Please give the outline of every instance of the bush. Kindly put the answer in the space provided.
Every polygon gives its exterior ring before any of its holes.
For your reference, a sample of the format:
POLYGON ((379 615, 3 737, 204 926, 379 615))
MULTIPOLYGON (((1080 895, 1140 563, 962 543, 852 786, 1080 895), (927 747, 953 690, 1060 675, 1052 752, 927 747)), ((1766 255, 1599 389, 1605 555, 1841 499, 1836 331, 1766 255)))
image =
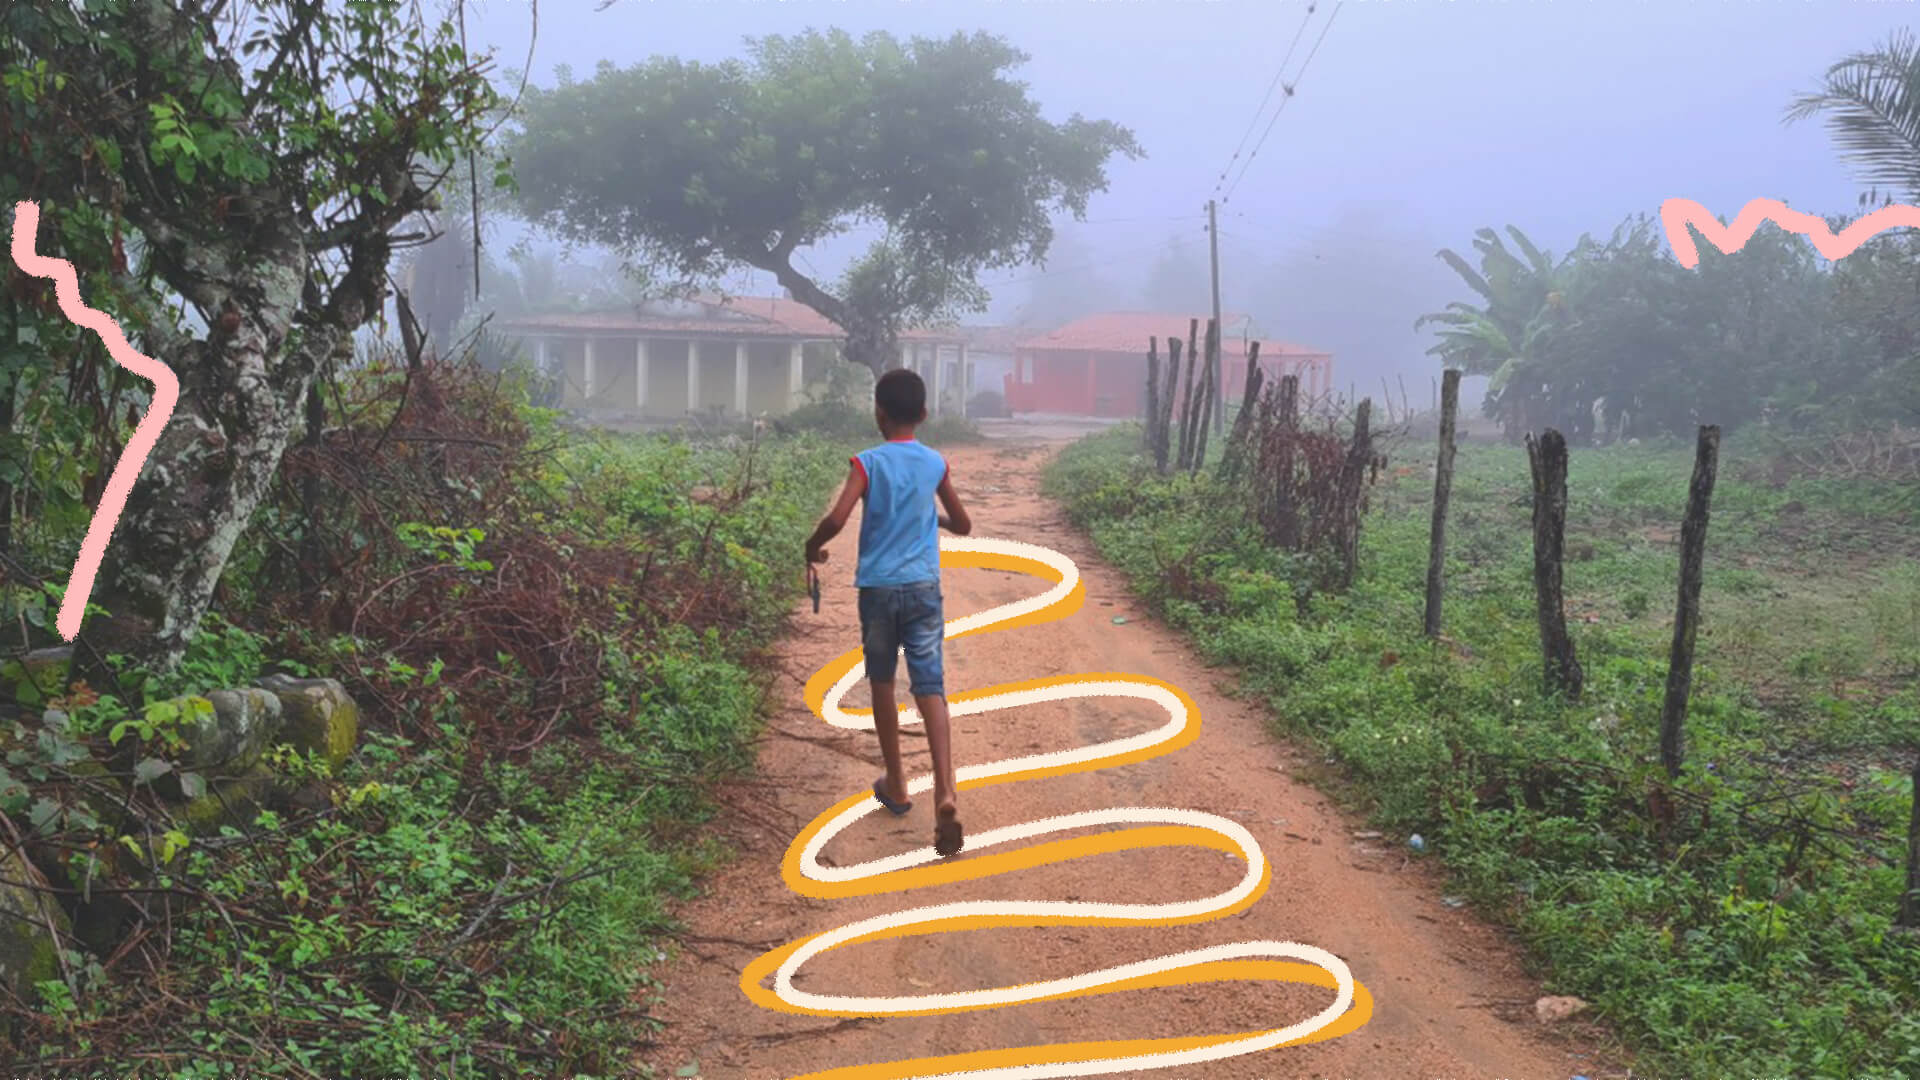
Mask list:
POLYGON ((658 438, 563 436, 553 414, 529 407, 510 378, 464 362, 427 365, 409 375, 378 363, 348 376, 322 434, 297 446, 229 571, 222 612, 194 642, 185 666, 156 690, 194 692, 243 683, 269 664, 337 676, 363 707, 362 748, 336 776, 320 761, 276 753, 271 768, 318 798, 280 799, 217 831, 194 831, 133 777, 132 761, 165 757, 170 722, 81 687, 59 703, 70 719, 23 724, 14 745, 24 784, 0 783, 8 815, 37 826, 33 853, 94 891, 136 898, 115 941, 68 953, 63 976, 40 984, 38 1002, 1 1005, 0 1057, 21 1069, 179 1076, 404 1071, 427 1075, 617 1074, 653 1029, 645 969, 669 923, 665 909, 714 858, 708 788, 749 765, 766 684, 752 661, 779 630, 796 587, 789 568, 845 459, 840 446, 814 438, 705 447, 658 438), (158 858, 116 858, 124 840, 158 858), (126 808, 126 821, 91 813, 94 805, 126 808), (121 765, 110 743, 140 744, 121 765))

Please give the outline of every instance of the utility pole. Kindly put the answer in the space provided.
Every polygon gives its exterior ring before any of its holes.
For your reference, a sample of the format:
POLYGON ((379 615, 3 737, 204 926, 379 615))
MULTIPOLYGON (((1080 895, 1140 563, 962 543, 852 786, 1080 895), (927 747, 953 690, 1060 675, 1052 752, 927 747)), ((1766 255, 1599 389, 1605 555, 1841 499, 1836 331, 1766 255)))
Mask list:
POLYGON ((1224 429, 1224 394, 1220 392, 1222 369, 1222 355, 1225 329, 1221 322, 1219 262, 1218 249, 1217 203, 1210 199, 1208 203, 1211 270, 1212 321, 1216 329, 1214 354, 1211 359, 1213 383, 1216 389, 1213 425, 1216 435, 1224 429))

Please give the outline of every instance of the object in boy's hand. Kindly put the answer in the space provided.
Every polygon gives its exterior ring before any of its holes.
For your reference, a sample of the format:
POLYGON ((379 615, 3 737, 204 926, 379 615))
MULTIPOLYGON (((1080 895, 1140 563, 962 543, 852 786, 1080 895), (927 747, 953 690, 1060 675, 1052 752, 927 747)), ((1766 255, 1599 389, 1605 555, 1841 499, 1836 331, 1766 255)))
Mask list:
POLYGON ((812 602, 813 610, 816 614, 820 611, 821 593, 820 581, 817 574, 809 568, 809 586, 812 602))

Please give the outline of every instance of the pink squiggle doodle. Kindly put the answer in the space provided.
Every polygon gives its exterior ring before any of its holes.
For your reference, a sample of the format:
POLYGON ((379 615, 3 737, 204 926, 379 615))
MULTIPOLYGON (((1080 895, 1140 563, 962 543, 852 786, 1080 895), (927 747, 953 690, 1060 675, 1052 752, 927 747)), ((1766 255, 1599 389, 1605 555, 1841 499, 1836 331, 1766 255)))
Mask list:
POLYGON ((35 249, 40 207, 34 201, 16 203, 11 248, 12 258, 27 275, 53 280, 59 309, 71 322, 98 335, 115 363, 154 384, 151 406, 138 425, 113 470, 87 530, 57 614, 56 627, 63 639, 71 641, 76 637, 104 555, 132 487, 178 402, 179 382, 171 368, 134 350, 117 324, 109 315, 86 306, 81 299, 76 272, 67 260, 39 255, 35 249))
POLYGON ((1822 256, 1833 262, 1848 255, 1877 234, 1897 227, 1920 227, 1920 207, 1902 204, 1885 207, 1857 220, 1835 235, 1820 217, 1790 210, 1779 200, 1755 199, 1748 202, 1729 226, 1723 227, 1699 202, 1674 197, 1662 203, 1660 216, 1675 257, 1684 268, 1693 269, 1699 264, 1699 254, 1688 227, 1698 230, 1702 237, 1723 253, 1731 254, 1743 248, 1764 221, 1773 220, 1786 230, 1808 236, 1822 256))

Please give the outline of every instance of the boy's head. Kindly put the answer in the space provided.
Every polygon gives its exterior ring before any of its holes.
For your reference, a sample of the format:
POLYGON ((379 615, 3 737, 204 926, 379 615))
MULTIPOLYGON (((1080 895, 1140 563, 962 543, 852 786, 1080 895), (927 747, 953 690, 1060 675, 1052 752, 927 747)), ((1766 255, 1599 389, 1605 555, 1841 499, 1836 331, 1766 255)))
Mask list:
POLYGON ((926 387, 920 376, 910 369, 900 368, 887 371, 880 376, 875 387, 876 422, 883 434, 914 427, 926 418, 926 387))

